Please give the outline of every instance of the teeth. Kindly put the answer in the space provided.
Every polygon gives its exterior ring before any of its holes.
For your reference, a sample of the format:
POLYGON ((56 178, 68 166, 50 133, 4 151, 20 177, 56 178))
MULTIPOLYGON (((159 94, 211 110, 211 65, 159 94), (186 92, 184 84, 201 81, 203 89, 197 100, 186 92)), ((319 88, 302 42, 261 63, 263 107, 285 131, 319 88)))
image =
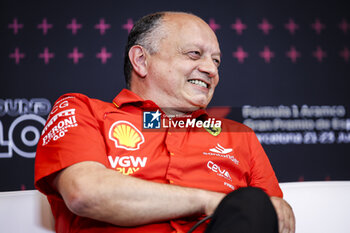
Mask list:
POLYGON ((203 87, 207 88, 207 84, 205 82, 198 80, 189 80, 190 83, 198 85, 202 87, 203 87))

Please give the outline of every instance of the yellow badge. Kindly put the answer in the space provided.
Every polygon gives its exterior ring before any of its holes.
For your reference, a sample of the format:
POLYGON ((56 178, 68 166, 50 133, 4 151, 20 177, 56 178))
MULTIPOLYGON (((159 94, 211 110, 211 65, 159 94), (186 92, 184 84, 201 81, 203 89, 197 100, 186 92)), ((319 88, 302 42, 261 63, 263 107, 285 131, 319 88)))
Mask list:
POLYGON ((130 122, 124 121, 117 121, 110 127, 109 136, 110 139, 115 142, 115 146, 118 148, 121 148, 134 151, 139 149, 141 144, 145 141, 144 137, 140 131, 132 124, 130 122))
POLYGON ((214 127, 205 127, 205 128, 210 134, 214 136, 218 136, 221 132, 222 131, 221 127, 217 127, 213 126, 214 127))

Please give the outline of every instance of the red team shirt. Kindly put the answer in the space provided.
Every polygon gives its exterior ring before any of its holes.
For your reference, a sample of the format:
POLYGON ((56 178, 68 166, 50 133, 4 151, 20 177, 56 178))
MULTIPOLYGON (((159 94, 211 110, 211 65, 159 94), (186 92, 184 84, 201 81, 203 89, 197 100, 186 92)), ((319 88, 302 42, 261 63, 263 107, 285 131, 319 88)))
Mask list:
MULTIPOLYGON (((111 104, 94 99, 81 94, 67 94, 57 100, 49 116, 37 148, 35 167, 35 185, 39 190, 47 195, 55 219, 57 232, 100 232, 158 232, 162 233, 179 232, 186 232, 200 219, 192 217, 131 228, 124 228, 78 216, 69 211, 59 193, 50 185, 51 175, 75 163, 86 161, 96 161, 108 168, 124 174, 155 182, 171 184, 227 193, 242 187, 252 186, 262 188, 268 195, 282 197, 282 193, 270 163, 263 149, 252 130, 242 124, 226 119, 210 119, 204 110, 198 110, 186 118, 172 118, 170 123, 168 118, 161 116, 161 129, 144 129, 144 115, 150 110, 157 114, 162 113, 158 106, 152 101, 145 101, 129 90, 123 89, 111 104), (175 127, 174 122, 187 121, 195 122, 200 121, 204 122, 209 119, 211 123, 221 120, 221 131, 216 128, 208 130, 203 127, 191 127, 183 128, 175 127)), ((203 232, 206 225, 202 224, 195 232, 203 232)), ((148 123, 158 123, 148 119, 148 123)), ((152 118, 159 115, 147 115, 152 118)))

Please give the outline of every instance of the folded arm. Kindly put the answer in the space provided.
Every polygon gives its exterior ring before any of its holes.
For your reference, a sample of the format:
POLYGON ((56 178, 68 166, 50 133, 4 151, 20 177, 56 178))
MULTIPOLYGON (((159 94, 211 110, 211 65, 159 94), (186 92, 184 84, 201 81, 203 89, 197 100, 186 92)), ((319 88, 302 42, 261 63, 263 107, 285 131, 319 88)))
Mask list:
POLYGON ((80 216, 87 217, 121 226, 134 226, 194 215, 207 214, 212 214, 219 203, 226 194, 166 184, 162 184, 144 180, 137 178, 123 175, 118 172, 105 168, 101 163, 86 161, 70 166, 59 173, 54 180, 53 184, 62 196, 68 208, 74 213, 80 216))

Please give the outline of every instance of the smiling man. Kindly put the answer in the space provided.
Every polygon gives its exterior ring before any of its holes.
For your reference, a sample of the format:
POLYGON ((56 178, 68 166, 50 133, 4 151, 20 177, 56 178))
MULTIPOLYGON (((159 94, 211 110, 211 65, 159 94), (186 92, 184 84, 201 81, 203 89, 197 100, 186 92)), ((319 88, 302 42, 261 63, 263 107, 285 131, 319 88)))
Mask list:
POLYGON ((131 90, 139 95, 144 99, 149 99, 154 101, 162 109, 171 109, 177 114, 183 114, 184 112, 193 111, 207 106, 213 96, 215 88, 219 81, 218 68, 220 64, 220 48, 216 37, 214 33, 208 25, 200 19, 187 14, 168 14, 163 20, 163 24, 153 32, 160 36, 156 53, 150 54, 142 45, 130 47, 129 56, 133 66, 133 70, 136 74, 131 80, 131 90))
POLYGON ((129 36, 126 48, 124 72, 128 89, 122 90, 110 104, 79 94, 67 94, 57 100, 47 122, 37 149, 35 172, 36 187, 48 196, 56 222, 56 232, 186 232, 190 231, 199 232, 294 232, 294 217, 291 208, 283 199, 277 180, 266 155, 253 132, 247 126, 221 118, 221 126, 214 129, 195 127, 186 128, 170 127, 159 130, 145 130, 142 124, 144 113, 152 113, 151 121, 162 116, 169 121, 188 119, 194 122, 208 121, 210 117, 204 110, 212 98, 219 80, 220 48, 215 34, 203 20, 191 14, 175 12, 159 12, 144 17, 136 23, 129 36), (203 224, 195 225, 199 220, 203 224))

